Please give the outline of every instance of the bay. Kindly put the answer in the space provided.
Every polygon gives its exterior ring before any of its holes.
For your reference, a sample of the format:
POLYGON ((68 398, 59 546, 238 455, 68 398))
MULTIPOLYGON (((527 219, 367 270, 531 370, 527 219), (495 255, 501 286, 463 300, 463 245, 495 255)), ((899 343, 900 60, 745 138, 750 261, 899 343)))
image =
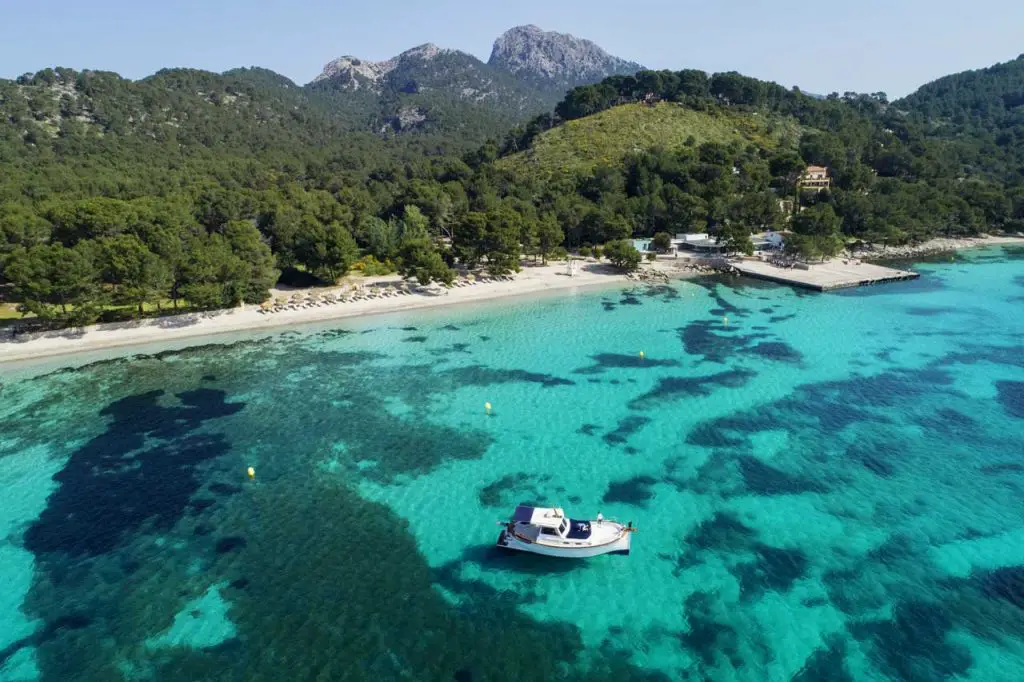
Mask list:
POLYGON ((0 381, 0 581, 9 588, 0 599, 0 680, 360 680, 859 680, 1024 679, 1024 455, 1023 250, 1002 247, 916 265, 921 280, 820 296, 731 277, 368 319, 247 340, 134 356, 0 381), (602 514, 638 524, 632 553, 576 563, 506 555, 492 548, 501 520, 520 502, 559 504, 576 518, 602 514))

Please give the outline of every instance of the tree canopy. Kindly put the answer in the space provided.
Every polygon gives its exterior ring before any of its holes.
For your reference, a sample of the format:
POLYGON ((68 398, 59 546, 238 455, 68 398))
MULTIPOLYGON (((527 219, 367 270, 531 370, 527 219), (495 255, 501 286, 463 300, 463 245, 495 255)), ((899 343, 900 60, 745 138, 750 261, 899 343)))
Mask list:
POLYGON ((330 283, 349 272, 363 256, 422 281, 448 281, 456 267, 484 267, 497 274, 517 270, 523 253, 543 260, 559 250, 601 246, 623 268, 632 264, 631 237, 656 237, 660 249, 667 234, 707 231, 735 251, 748 251, 752 231, 790 227, 791 247, 808 257, 828 257, 853 238, 894 243, 1024 227, 1024 103, 1019 97, 1024 62, 1019 61, 943 79, 892 105, 882 93, 830 95, 821 99, 733 73, 646 71, 571 90, 554 110, 517 127, 502 139, 476 146, 479 135, 439 129, 415 135, 369 135, 333 108, 338 98, 299 87, 260 69, 218 74, 185 69, 167 70, 136 83, 105 72, 50 69, 0 84, 0 286, 23 310, 55 324, 79 324, 100 318, 114 306, 137 315, 165 305, 213 308, 264 301, 280 273, 299 274, 330 283), (546 176, 502 168, 501 155, 530 154, 532 144, 581 118, 619 105, 659 101, 694 112, 693 121, 730 114, 729 121, 762 119, 754 134, 639 148, 584 169, 546 176), (798 179, 809 163, 828 166, 833 186, 824 192, 798 194, 798 179))

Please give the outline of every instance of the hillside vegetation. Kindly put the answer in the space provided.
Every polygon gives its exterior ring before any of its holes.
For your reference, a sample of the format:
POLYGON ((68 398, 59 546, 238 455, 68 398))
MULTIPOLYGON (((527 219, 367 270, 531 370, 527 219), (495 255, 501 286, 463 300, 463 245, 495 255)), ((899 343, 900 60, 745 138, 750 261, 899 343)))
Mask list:
MULTIPOLYGON (((452 107, 450 124, 418 135, 373 136, 335 101, 350 94, 300 88, 271 72, 255 69, 219 74, 177 68, 134 83, 114 74, 56 69, 0 83, 0 299, 53 325, 78 325, 127 314, 146 315, 156 306, 218 308, 263 301, 280 275, 335 281, 362 260, 421 280, 451 280, 454 264, 506 272, 517 267, 522 253, 544 257, 561 251, 665 233, 707 231, 737 251, 749 249, 752 230, 786 226, 796 234, 786 242, 805 257, 830 255, 850 240, 901 242, 1024 227, 1023 147, 1011 79, 964 80, 991 104, 998 96, 1011 115, 986 115, 968 99, 934 103, 944 113, 959 109, 986 122, 947 133, 949 125, 918 110, 889 105, 883 93, 832 95, 823 100, 734 73, 642 72, 572 89, 554 110, 508 132, 502 140, 467 147, 484 129, 452 107), (799 177, 809 163, 828 166, 833 180, 830 191, 799 195, 799 177)), ((422 83, 405 83, 408 97, 429 96, 422 83)))
POLYGON ((709 143, 727 144, 738 141, 750 143, 767 150, 783 147, 796 147, 800 134, 800 127, 794 120, 740 113, 722 109, 699 111, 674 103, 663 102, 652 106, 636 103, 624 104, 590 116, 571 121, 542 133, 534 139, 529 149, 502 158, 497 164, 499 168, 520 173, 539 173, 542 177, 558 173, 590 173, 599 165, 620 163, 629 154, 659 147, 668 150, 678 150, 684 147, 709 143))
POLYGON ((921 87, 917 91, 896 103, 898 107, 914 112, 923 119, 939 124, 951 124, 956 126, 973 127, 992 131, 1011 126, 1024 125, 1024 54, 1016 59, 983 69, 972 70, 946 76, 921 87))

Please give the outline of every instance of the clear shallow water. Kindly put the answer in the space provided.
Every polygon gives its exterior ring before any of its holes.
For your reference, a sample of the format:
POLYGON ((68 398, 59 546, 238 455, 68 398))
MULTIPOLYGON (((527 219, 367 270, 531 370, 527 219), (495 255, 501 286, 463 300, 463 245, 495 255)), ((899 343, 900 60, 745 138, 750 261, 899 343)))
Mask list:
POLYGON ((917 266, 926 274, 915 282, 820 296, 738 280, 591 294, 347 323, 339 328, 107 362, 5 383, 0 398, 0 680, 505 680, 1024 680, 1024 317, 1024 252, 1008 249, 970 252, 950 261, 917 266), (569 564, 492 551, 497 525, 517 502, 558 503, 578 517, 602 513, 639 524, 632 555, 569 564))

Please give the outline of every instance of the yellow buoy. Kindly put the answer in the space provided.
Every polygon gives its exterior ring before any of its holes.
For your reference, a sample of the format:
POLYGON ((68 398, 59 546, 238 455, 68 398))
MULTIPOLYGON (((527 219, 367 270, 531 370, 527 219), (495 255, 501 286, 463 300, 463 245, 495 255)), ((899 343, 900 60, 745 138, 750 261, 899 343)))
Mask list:
POLYGON ((639 356, 642 359, 646 358, 645 357, 645 353, 644 351, 640 351, 639 356))
POLYGON ((255 470, 252 466, 247 469, 247 473, 250 479, 254 479, 255 477, 255 470))
POLYGON ((728 325, 729 323, 729 319, 726 315, 726 317, 723 317, 723 323, 724 325, 728 325))
POLYGON ((490 414, 492 407, 490 402, 486 402, 485 405, 485 409, 488 414, 490 414))

